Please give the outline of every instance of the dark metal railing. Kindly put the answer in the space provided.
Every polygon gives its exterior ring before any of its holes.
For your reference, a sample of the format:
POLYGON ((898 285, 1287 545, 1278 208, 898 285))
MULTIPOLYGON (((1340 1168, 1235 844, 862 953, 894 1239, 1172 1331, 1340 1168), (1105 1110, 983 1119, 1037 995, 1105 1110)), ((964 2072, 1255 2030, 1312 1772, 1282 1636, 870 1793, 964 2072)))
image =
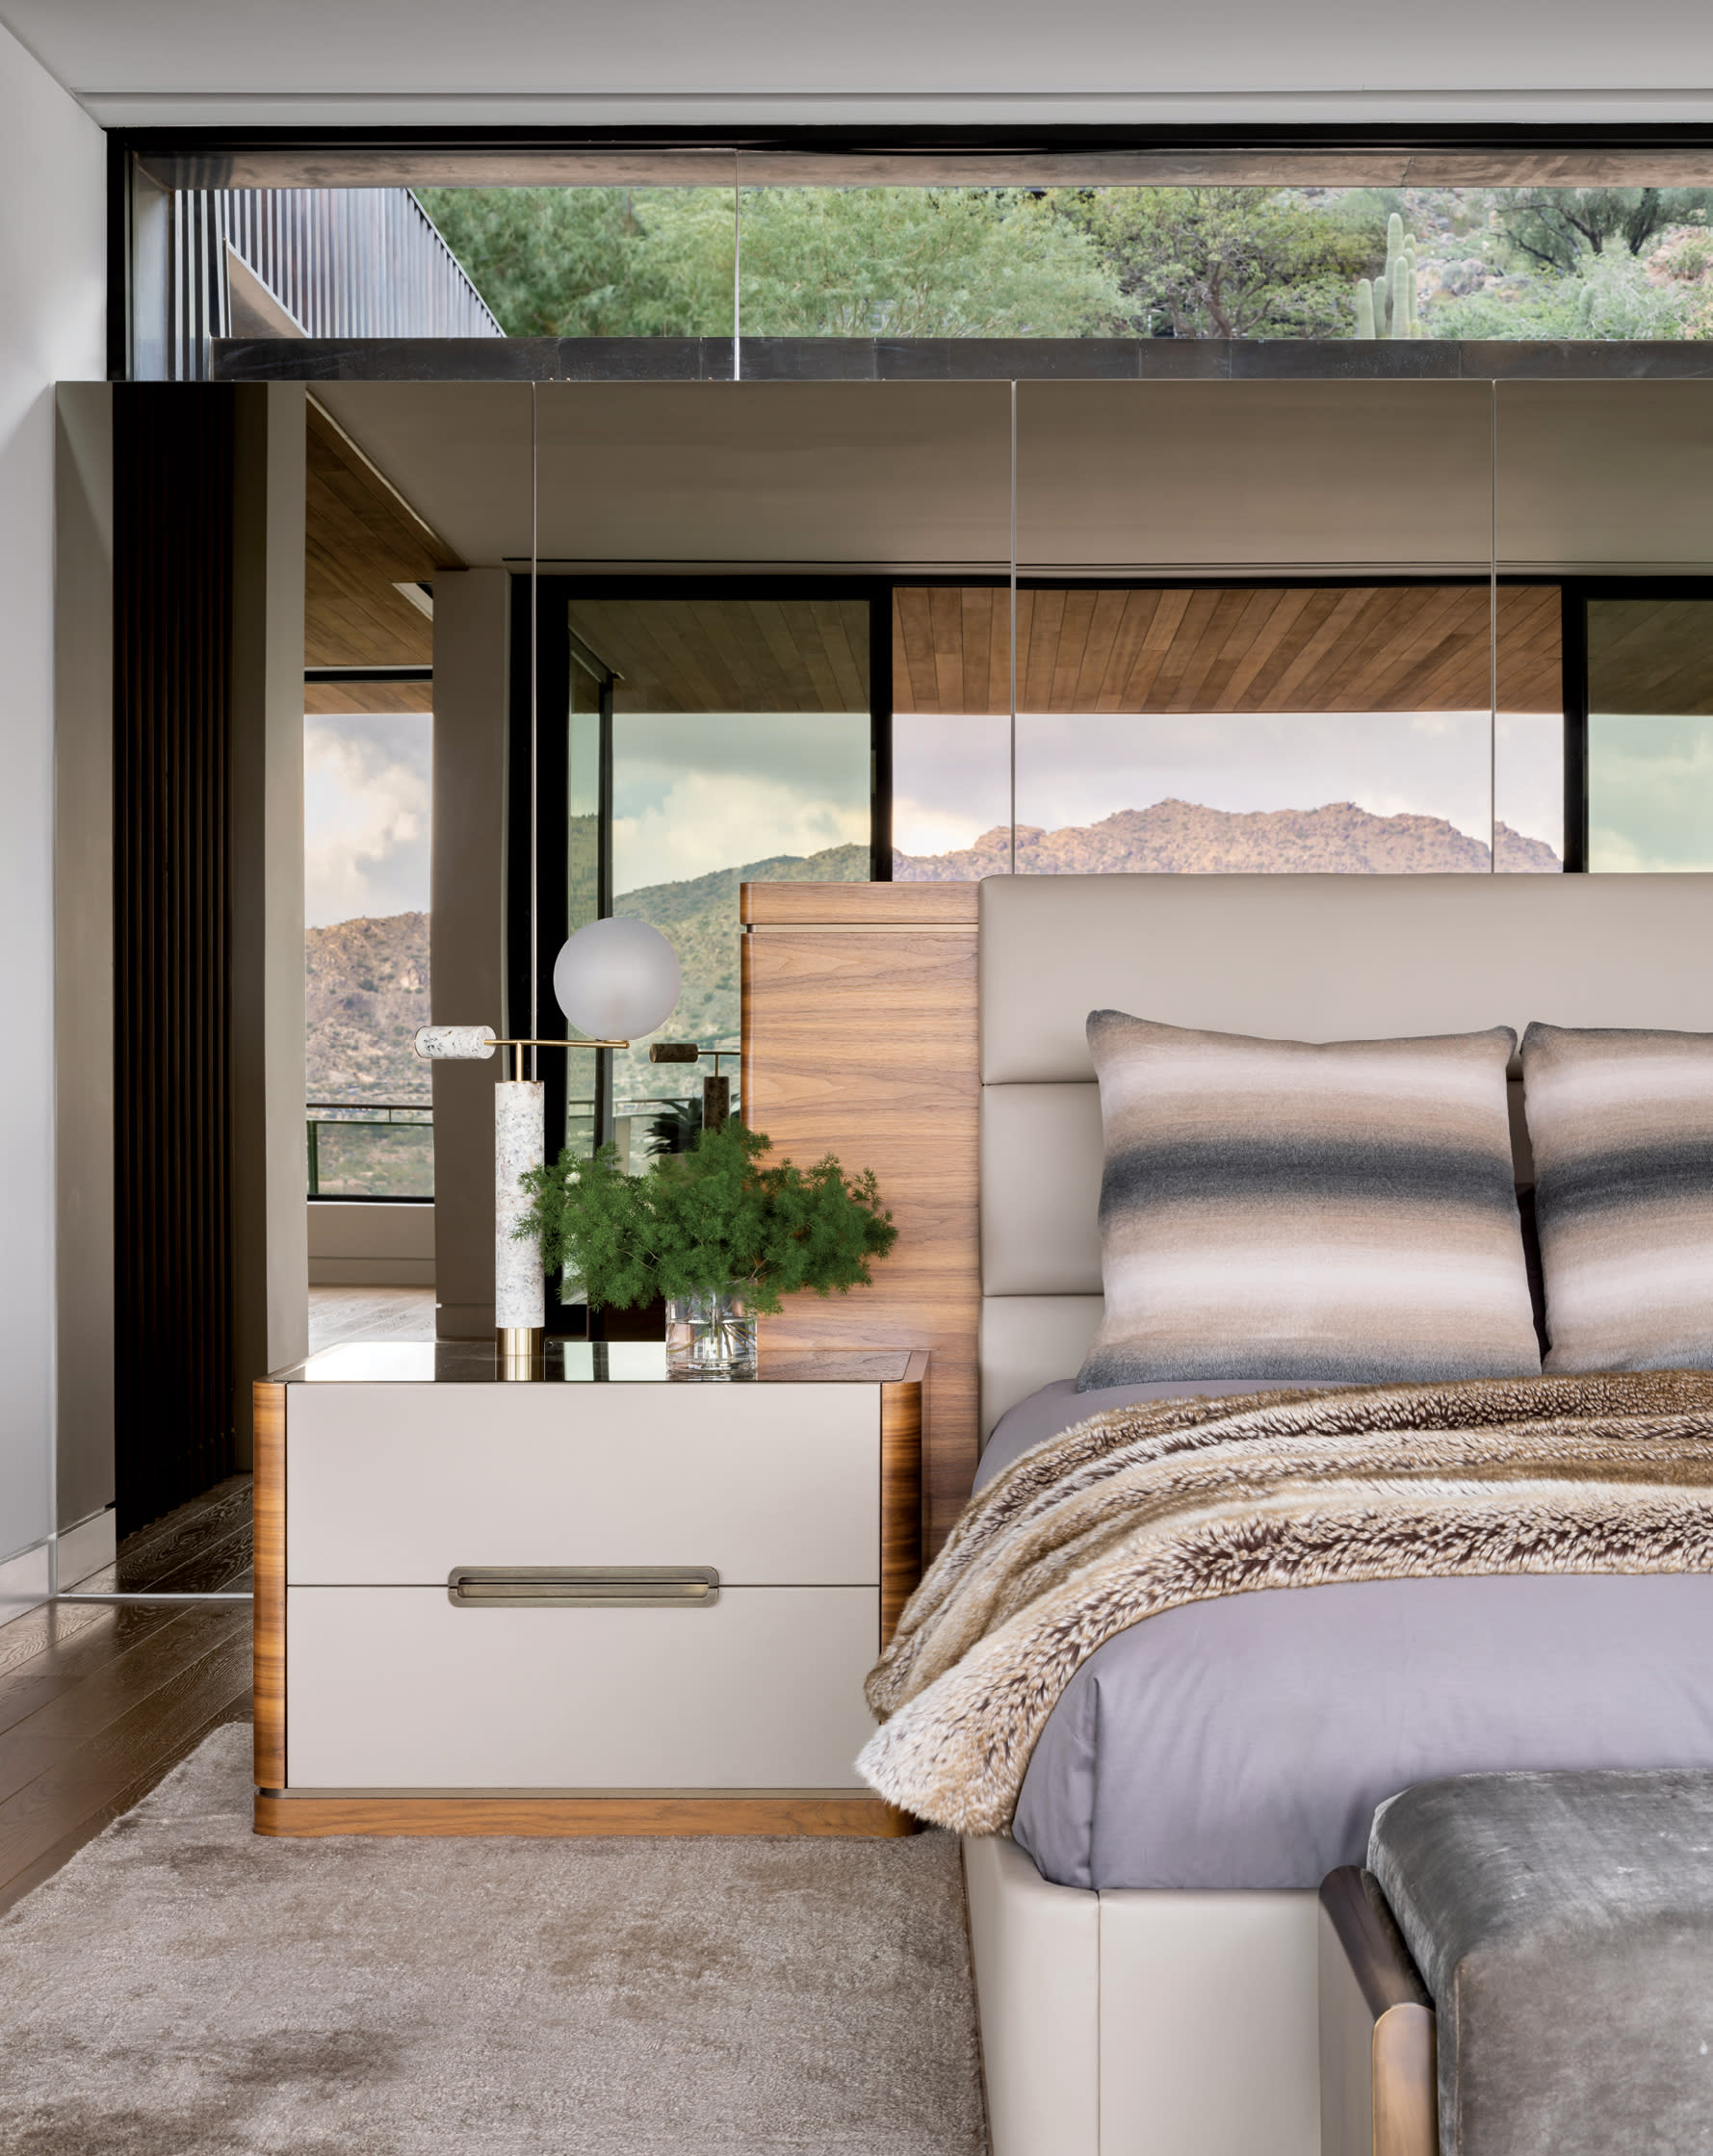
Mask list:
POLYGON ((281 314, 281 335, 310 339, 502 339, 504 332, 465 271, 408 189, 184 190, 165 198, 165 335, 160 369, 169 379, 205 379, 211 340, 233 335, 231 258, 236 258, 281 314))
POLYGON ((306 1104, 307 1165, 307 1195, 313 1199, 327 1195, 381 1195, 432 1198, 432 1144, 430 1135, 428 1151, 428 1190, 418 1192, 376 1193, 324 1192, 322 1188, 322 1131, 325 1129, 369 1128, 432 1130, 433 1112, 430 1104, 424 1103, 402 1104, 377 1102, 312 1102, 306 1104))

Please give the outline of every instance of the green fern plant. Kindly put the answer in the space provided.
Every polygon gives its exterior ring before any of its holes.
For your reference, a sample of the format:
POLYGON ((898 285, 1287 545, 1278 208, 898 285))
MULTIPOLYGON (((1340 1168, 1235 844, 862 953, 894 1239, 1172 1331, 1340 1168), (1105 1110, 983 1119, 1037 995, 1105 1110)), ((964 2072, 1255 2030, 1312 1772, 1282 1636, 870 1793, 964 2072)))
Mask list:
POLYGON ((532 1171, 523 1180, 532 1205, 516 1231, 520 1237, 537 1236, 546 1271, 567 1270, 582 1284, 590 1308, 636 1308, 656 1300, 739 1287, 757 1311, 778 1312, 785 1294, 809 1287, 823 1295, 870 1283, 869 1260, 890 1252, 897 1234, 870 1169, 848 1179, 831 1154, 804 1171, 787 1158, 766 1165, 771 1140, 733 1120, 699 1133, 689 1151, 659 1156, 640 1177, 624 1174, 611 1144, 585 1159, 566 1152, 556 1165, 532 1171))

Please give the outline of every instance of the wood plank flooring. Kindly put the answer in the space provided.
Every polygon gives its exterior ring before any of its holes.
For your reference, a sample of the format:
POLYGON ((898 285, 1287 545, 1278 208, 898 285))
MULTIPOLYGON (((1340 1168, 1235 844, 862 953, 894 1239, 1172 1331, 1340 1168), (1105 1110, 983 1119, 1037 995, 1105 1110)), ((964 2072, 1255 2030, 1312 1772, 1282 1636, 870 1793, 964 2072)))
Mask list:
MULTIPOLYGON (((244 1603, 95 1605, 64 1602, 39 1608, 0 1626, 0 1912, 39 1883, 222 1724, 250 1718, 251 1614, 244 1603)), ((79 1585, 87 1591, 200 1593, 251 1587, 251 1480, 242 1475, 228 1478, 191 1503, 125 1538, 113 1563, 79 1585)), ((309 1289, 311 1351, 350 1338, 431 1339, 435 1335, 432 1288, 317 1287, 309 1289)))
MULTIPOLYGON (((247 1603, 101 1605, 60 1601, 29 1612, 0 1627, 0 1910, 10 1907, 142 1796, 215 1727, 250 1715, 250 1612, 247 1603)), ((87 1591, 197 1593, 249 1588, 251 1574, 250 1477, 235 1476, 122 1541, 114 1563, 79 1585, 87 1591)))
POLYGON ((309 1287, 309 1345, 312 1353, 348 1339, 432 1340, 435 1336, 435 1291, 432 1287, 324 1286, 309 1287))

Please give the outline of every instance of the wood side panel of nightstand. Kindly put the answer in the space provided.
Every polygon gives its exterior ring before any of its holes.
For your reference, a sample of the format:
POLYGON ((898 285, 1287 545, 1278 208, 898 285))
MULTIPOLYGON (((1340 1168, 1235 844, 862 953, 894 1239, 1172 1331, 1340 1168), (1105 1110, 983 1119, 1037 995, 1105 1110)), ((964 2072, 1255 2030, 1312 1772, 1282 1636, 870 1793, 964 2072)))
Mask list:
POLYGON ((278 1789, 286 1785, 286 1581, 285 1540, 286 1386, 261 1380, 253 1388, 254 1470, 253 1507, 254 1519, 254 1778, 261 1789, 278 1789))
POLYGON ((609 1796, 510 1794, 422 1795, 403 1793, 296 1796, 257 1793, 254 1831, 269 1836, 397 1835, 450 1836, 719 1835, 753 1834, 892 1838, 916 1832, 918 1822, 878 1798, 851 1791, 709 1792, 636 1792, 609 1796))
POLYGON ((908 1375, 902 1382, 882 1384, 881 1392, 881 1577, 880 1644, 883 1650, 890 1644, 904 1605, 921 1577, 922 1534, 921 1475, 922 1385, 929 1358, 920 1350, 911 1357, 908 1375))
POLYGON ((833 1150, 850 1171, 872 1166, 900 1234, 892 1254, 874 1265, 871 1286, 824 1299, 803 1292, 760 1323, 764 1348, 906 1345, 932 1351, 923 1402, 922 1465, 925 1553, 939 1549, 969 1495, 978 1455, 977 1362, 979 1297, 977 1144, 979 1083, 976 1017, 976 885, 745 885, 742 897, 742 1088, 745 1117, 803 1164, 833 1150))

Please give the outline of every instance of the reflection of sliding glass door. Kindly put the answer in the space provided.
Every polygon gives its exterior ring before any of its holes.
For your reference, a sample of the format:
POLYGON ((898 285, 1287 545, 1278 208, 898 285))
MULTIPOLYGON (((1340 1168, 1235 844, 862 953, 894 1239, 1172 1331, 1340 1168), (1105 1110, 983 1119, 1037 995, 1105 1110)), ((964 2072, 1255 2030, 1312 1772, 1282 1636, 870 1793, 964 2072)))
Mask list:
POLYGON ((1587 867, 1594 871, 1713 870, 1713 585, 1703 580, 1628 581, 1585 588, 1586 741, 1585 758, 1587 867))
MULTIPOLYGON (((535 591, 533 699, 529 584, 518 580, 514 636, 508 896, 510 1024, 522 1025, 532 996, 542 1033, 559 1028, 550 966, 563 937, 588 920, 612 913, 647 920, 675 945, 684 973, 680 1003, 660 1036, 735 1052, 739 1043, 740 957, 738 891, 744 880, 869 880, 892 870, 885 814, 890 764, 890 618, 885 593, 861 583, 541 578, 535 591)), ((550 1153, 612 1141, 632 1173, 657 1152, 680 1147, 700 1121, 700 1072, 686 1064, 652 1064, 641 1042, 616 1054, 542 1052, 550 1153)))

